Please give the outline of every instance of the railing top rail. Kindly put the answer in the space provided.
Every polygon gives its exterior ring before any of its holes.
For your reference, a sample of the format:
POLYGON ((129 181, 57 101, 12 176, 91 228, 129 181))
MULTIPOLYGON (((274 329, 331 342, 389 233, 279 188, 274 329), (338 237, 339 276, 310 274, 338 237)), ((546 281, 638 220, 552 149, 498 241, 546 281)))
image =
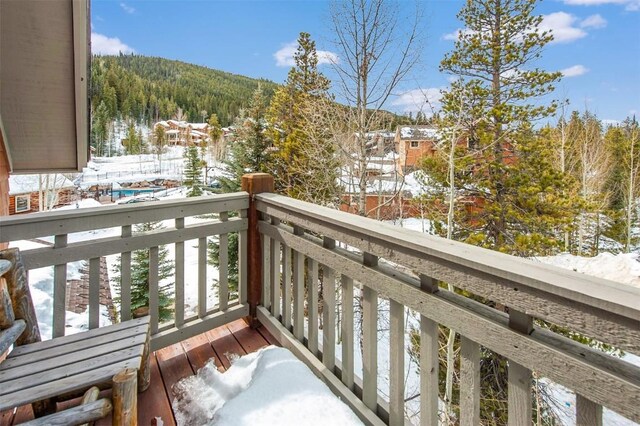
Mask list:
POLYGON ((204 196, 188 198, 174 199, 127 205, 116 205, 82 209, 73 209, 44 212, 5 217, 0 217, 0 242, 7 242, 43 236, 62 234, 127 225, 148 221, 163 220, 217 212, 248 209, 249 203, 249 196, 245 191, 236 193, 204 196))
POLYGON ((349 234, 360 234, 359 244, 351 239, 348 243, 366 252, 368 244, 372 239, 385 242, 400 248, 452 265, 458 265, 494 277, 497 281, 511 283, 537 290, 621 315, 635 320, 640 319, 640 288, 595 277, 470 245, 405 229, 371 219, 297 200, 276 194, 265 193, 256 195, 259 210, 263 210, 267 206, 313 222, 330 230, 335 230, 349 234))

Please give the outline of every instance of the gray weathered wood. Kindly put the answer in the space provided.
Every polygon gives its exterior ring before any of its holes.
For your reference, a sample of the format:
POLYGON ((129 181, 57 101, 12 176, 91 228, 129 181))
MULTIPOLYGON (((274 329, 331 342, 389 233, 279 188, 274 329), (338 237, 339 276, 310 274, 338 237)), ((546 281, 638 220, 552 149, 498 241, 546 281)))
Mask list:
POLYGON ((390 386, 390 418, 389 425, 404 425, 404 380, 405 376, 404 365, 404 356, 405 352, 404 337, 404 306, 393 300, 389 300, 390 308, 390 345, 389 349, 390 359, 390 372, 389 376, 390 386))
POLYGON ((149 309, 151 334, 155 334, 157 332, 159 323, 159 247, 151 247, 149 251, 149 309))
POLYGON ((94 421, 104 417, 112 411, 112 402, 108 399, 104 398, 99 400, 68 409, 51 415, 35 419, 21 424, 23 426, 72 426, 94 421))
POLYGON ((341 324, 342 348, 342 381, 347 388, 353 390, 354 384, 354 286, 353 281, 349 276, 341 275, 342 297, 342 320, 341 324))
MULTIPOLYGON (((129 225, 138 223, 158 221, 176 218, 247 209, 249 204, 248 194, 244 192, 177 199, 168 199, 150 203, 142 203, 127 205, 117 205, 75 210, 63 210, 30 214, 17 217, 0 217, 0 242, 6 242, 59 234, 64 234, 129 225)), ((93 257, 92 254, 85 257, 93 257)))
MULTIPOLYGON (((136 327, 117 333, 54 347, 22 355, 15 356, 12 352, 0 367, 0 381, 5 385, 12 380, 19 380, 40 373, 46 373, 55 368, 94 359, 106 355, 117 353, 126 354, 130 357, 142 355, 143 345, 146 339, 146 334, 140 333, 140 329, 136 327), (134 351, 126 351, 132 349, 134 351)), ((1 389, 0 394, 5 393, 5 389, 1 389)), ((104 360, 109 361, 108 357, 104 360)))
MULTIPOLYGON (((52 337, 54 338, 64 336, 66 325, 66 296, 67 274, 67 262, 61 263, 63 262, 54 265, 53 312, 52 337)), ((61 249, 67 246, 67 234, 62 234, 60 235, 56 235, 54 241, 54 249, 61 249)))
POLYGON ((272 308, 271 307, 271 240, 268 236, 261 235, 262 247, 262 259, 263 277, 261 297, 261 305, 268 309, 272 308))
POLYGON ((90 357, 80 360, 68 361, 63 358, 55 358, 60 362, 52 365, 51 362, 45 363, 50 366, 47 370, 31 374, 27 373, 26 375, 10 370, 2 373, 9 373, 9 380, 2 379, 2 391, 0 391, 0 395, 5 395, 52 382, 67 377, 71 374, 78 374, 93 370, 97 368, 112 364, 115 360, 120 361, 132 359, 140 360, 142 355, 143 349, 139 344, 137 347, 128 347, 124 349, 115 350, 110 353, 90 357))
MULTIPOLYGON (((131 313, 131 251, 122 252, 120 260, 121 264, 120 271, 120 288, 121 310, 121 320, 124 321, 130 320, 132 316, 131 313)), ((126 225, 121 227, 121 238, 129 238, 132 234, 132 229, 131 225, 126 225)))
POLYGON ((294 251, 293 256, 293 335, 301 341, 303 341, 304 336, 304 261, 305 259, 303 255, 296 251, 294 251))
POLYGON ((376 222, 371 220, 272 194, 261 194, 257 197, 259 210, 273 216, 301 226, 308 230, 339 239, 354 247, 382 256, 386 259, 446 282, 454 282, 456 286, 534 316, 554 322, 636 353, 640 351, 640 290, 635 288, 510 256, 376 222))
MULTIPOLYGON (((479 314, 491 308, 472 308, 476 303, 462 296, 440 291, 433 295, 419 290, 420 283, 410 284, 411 280, 392 268, 386 274, 384 265, 374 268, 364 268, 347 253, 325 249, 311 237, 301 238, 283 230, 261 225, 261 231, 273 238, 281 239, 295 249, 368 286, 387 298, 391 298, 446 327, 451 328, 495 352, 499 353, 516 362, 538 372, 543 376, 574 390, 601 405, 606 406, 635 421, 640 418, 640 383, 636 367, 634 375, 623 375, 605 363, 596 363, 598 356, 579 356, 577 351, 567 351, 567 345, 558 347, 545 343, 549 340, 546 333, 526 335, 509 329, 507 319, 502 321, 494 315, 479 314)), ((616 360, 612 357, 608 357, 615 366, 616 360)), ((589 352, 584 346, 584 351, 589 352)))
POLYGON ((138 318, 101 328, 66 336, 60 338, 38 342, 37 345, 27 344, 16 347, 12 350, 10 358, 15 358, 19 356, 50 349, 57 347, 65 347, 61 353, 68 353, 69 350, 73 351, 77 349, 72 346, 70 350, 68 345, 80 342, 85 342, 77 346, 77 348, 82 348, 82 344, 87 345, 88 342, 94 343, 93 339, 102 339, 106 341, 118 340, 124 337, 119 337, 121 333, 136 335, 143 334, 148 326, 150 318, 146 317, 138 318), (125 331, 133 328, 136 331, 125 331))
MULTIPOLYGON (((508 363, 508 422, 510 426, 528 425, 532 423, 532 374, 531 370, 521 365, 511 359, 508 363)), ((524 334, 529 335, 533 330, 533 318, 514 309, 510 309, 509 314, 509 327, 524 334)))
POLYGON ((291 329, 291 312, 292 314, 291 304, 291 248, 283 244, 282 265, 282 323, 285 328, 291 329))
POLYGON ((461 335, 460 364, 460 424, 463 426, 477 426, 480 422, 480 348, 477 343, 461 335))
POLYGON ((335 394, 339 396, 342 401, 346 403, 365 424, 381 426, 385 424, 382 420, 361 401, 336 377, 333 369, 328 369, 315 355, 311 354, 303 344, 293 337, 293 335, 287 330, 263 307, 258 307, 257 312, 260 323, 286 348, 293 352, 295 356, 307 365, 315 375, 321 379, 331 390, 335 394))
POLYGON ((378 296, 375 290, 366 286, 362 289, 363 297, 363 313, 362 336, 363 344, 363 394, 362 399, 365 405, 375 411, 377 404, 377 329, 378 305, 378 296))
POLYGON ((323 290, 322 294, 323 306, 322 310, 323 316, 323 352, 322 361, 329 371, 333 371, 335 364, 336 327, 336 278, 334 270, 325 265, 322 265, 323 277, 323 290))
MULTIPOLYGON (((423 426, 432 425, 437 426, 439 417, 438 397, 439 387, 439 359, 438 355, 439 343, 438 326, 436 322, 421 314, 420 319, 420 424, 423 426)), ((437 281, 425 275, 420 275, 420 289, 429 293, 434 293, 438 291, 438 285, 437 281)))
POLYGON ((26 324, 24 320, 20 319, 13 322, 10 327, 0 331, 0 356, 10 347, 11 347, 26 328, 26 324))
MULTIPOLYGON (((248 239, 247 230, 248 226, 244 226, 238 233, 238 295, 240 303, 247 303, 248 299, 248 254, 248 239)), ((246 222, 248 223, 247 214, 248 216, 247 210, 245 209, 239 212, 240 217, 246 222)))
MULTIPOLYGON (((220 310, 226 310, 228 306, 229 294, 228 272, 229 268, 228 243, 228 234, 222 234, 219 238, 219 277, 218 282, 219 286, 219 304, 220 310)), ((228 221, 228 212, 221 212, 219 216, 220 220, 224 222, 228 221)))
POLYGON ((89 328, 91 329, 99 327, 100 313, 100 271, 100 258, 92 258, 89 262, 89 306, 88 304, 89 312, 89 328))
POLYGON ((202 318, 207 315, 207 276, 206 272, 207 266, 206 254, 207 246, 207 241, 206 237, 198 238, 198 317, 202 318))
POLYGON ((271 311, 274 317, 279 318, 281 314, 281 288, 280 284, 281 274, 281 246, 279 241, 272 239, 270 240, 271 266, 270 270, 271 274, 270 280, 271 286, 271 311))
POLYGON ((436 322, 421 314, 420 319, 420 422, 421 426, 438 425, 438 378, 439 372, 438 349, 439 345, 438 334, 438 326, 436 322))
POLYGON ((182 341, 207 331, 224 325, 228 323, 244 317, 249 314, 249 306, 246 304, 234 304, 230 303, 227 311, 221 311, 210 314, 203 318, 199 318, 187 319, 184 326, 180 328, 172 327, 158 332, 151 337, 151 351, 156 351, 163 348, 182 341))
POLYGON ((232 218, 225 222, 217 222, 188 225, 181 229, 159 229, 152 231, 138 233, 132 236, 124 238, 120 236, 103 238, 73 243, 64 248, 52 249, 50 247, 27 250, 23 253, 26 269, 32 269, 81 260, 88 258, 117 254, 127 251, 142 250, 152 246, 161 246, 177 242, 197 239, 201 237, 239 231, 247 228, 248 220, 241 218, 232 218))
MULTIPOLYGON (((174 242, 175 254, 174 283, 175 287, 174 300, 175 307, 174 312, 174 323, 176 327, 181 327, 184 323, 184 311, 185 289, 185 257, 184 242, 174 242)), ((183 217, 175 218, 175 227, 177 230, 184 229, 185 221, 183 217)))
POLYGON ((595 403, 587 399, 580 394, 576 394, 576 426, 603 426, 602 410, 602 406, 595 403))
POLYGON ((63 392, 69 392, 85 388, 89 385, 108 381, 117 372, 125 368, 137 368, 140 363, 140 358, 132 358, 128 360, 93 369, 86 372, 68 377, 55 381, 10 394, 0 399, 0 410, 25 404, 33 401, 55 396, 63 392))
POLYGON ((318 263, 314 260, 310 258, 307 258, 308 272, 308 347, 310 352, 317 357, 319 356, 318 346, 319 309, 318 296, 318 276, 319 270, 318 263))

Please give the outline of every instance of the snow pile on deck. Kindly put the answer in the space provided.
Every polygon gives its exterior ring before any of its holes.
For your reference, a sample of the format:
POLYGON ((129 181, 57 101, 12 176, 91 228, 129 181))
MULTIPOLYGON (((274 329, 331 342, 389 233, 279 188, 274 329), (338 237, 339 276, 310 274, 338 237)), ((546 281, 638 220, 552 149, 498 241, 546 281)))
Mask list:
POLYGON ((352 411, 343 403, 300 361, 286 349, 270 346, 237 359, 225 373, 220 373, 211 360, 196 375, 182 380, 173 389, 176 396, 173 407, 179 425, 197 425, 214 424, 218 426, 265 425, 358 425, 362 424, 352 411))
POLYGON ((537 257, 536 259, 544 263, 572 270, 577 272, 634 286, 640 288, 640 255, 636 253, 620 254, 602 253, 594 257, 582 257, 573 255, 566 253, 550 257, 537 257))

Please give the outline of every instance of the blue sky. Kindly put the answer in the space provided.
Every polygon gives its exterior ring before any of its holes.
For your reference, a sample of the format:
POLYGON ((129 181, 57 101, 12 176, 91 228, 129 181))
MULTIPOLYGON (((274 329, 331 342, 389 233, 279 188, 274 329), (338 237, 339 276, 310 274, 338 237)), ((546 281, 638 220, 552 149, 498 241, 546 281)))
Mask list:
MULTIPOLYGON (((302 30, 310 33, 323 57, 335 57, 329 18, 329 2, 318 0, 282 0, 278 1, 218 0, 181 1, 159 0, 93 0, 91 4, 92 22, 92 46, 94 53, 115 53, 119 51, 171 58, 247 76, 265 78, 281 83, 286 79, 297 36, 302 30)), ((539 4, 537 12, 544 16, 543 25, 554 32, 556 40, 547 46, 538 65, 546 70, 562 70, 566 75, 557 87, 554 97, 570 99, 570 109, 584 110, 586 106, 604 120, 621 120, 631 114, 640 114, 640 0, 545 0, 539 4)), ((463 4, 463 0, 429 0, 420 2, 424 13, 420 26, 424 41, 422 60, 389 101, 385 108, 399 112, 424 108, 424 95, 428 96, 432 105, 438 106, 438 90, 447 86, 447 76, 438 73, 438 63, 446 52, 452 49, 456 30, 462 27, 455 15, 463 4)), ((400 8, 413 8, 413 2, 401 1, 400 8)), ((330 65, 321 65, 321 69, 331 77, 330 65)))

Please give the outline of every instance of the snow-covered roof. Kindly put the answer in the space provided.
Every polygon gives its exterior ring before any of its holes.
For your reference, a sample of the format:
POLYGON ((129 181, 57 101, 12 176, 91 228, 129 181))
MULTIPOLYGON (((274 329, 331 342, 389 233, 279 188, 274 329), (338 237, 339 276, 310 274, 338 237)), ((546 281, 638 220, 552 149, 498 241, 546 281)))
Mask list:
POLYGON ((202 130, 207 128, 208 126, 208 124, 206 123, 190 123, 192 129, 198 129, 202 130))
POLYGON ((206 137, 207 135, 208 134, 195 130, 194 129, 191 133, 192 136, 202 137, 206 137))
MULTIPOLYGON (((9 178, 9 194, 12 195, 26 194, 39 191, 40 189, 40 176, 42 176, 42 186, 45 187, 47 175, 32 174, 34 175, 11 175, 9 178)), ((73 188, 76 186, 71 181, 61 174, 49 174, 49 186, 50 188, 54 187, 58 189, 73 188)))
POLYGON ((404 126, 399 128, 400 135, 401 139, 434 139, 439 137, 439 131, 435 128, 428 126, 404 126))
POLYGON ((176 134, 180 133, 180 131, 176 129, 171 129, 164 132, 167 134, 176 134))

